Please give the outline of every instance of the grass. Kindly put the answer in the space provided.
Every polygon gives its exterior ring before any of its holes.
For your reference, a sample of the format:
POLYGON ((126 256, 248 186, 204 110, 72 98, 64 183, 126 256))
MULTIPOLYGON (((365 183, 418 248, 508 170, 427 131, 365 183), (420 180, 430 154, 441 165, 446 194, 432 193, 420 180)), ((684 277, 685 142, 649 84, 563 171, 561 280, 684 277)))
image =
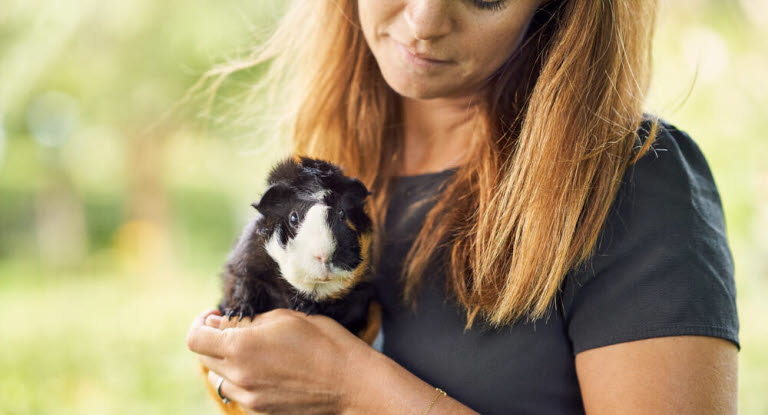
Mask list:
POLYGON ((162 278, 114 274, 29 276, 3 278, 0 291, 0 324, 4 338, 0 345, 0 415, 105 414, 215 414, 214 407, 205 394, 194 355, 186 349, 185 337, 188 326, 195 315, 216 302, 218 287, 215 278, 162 278))

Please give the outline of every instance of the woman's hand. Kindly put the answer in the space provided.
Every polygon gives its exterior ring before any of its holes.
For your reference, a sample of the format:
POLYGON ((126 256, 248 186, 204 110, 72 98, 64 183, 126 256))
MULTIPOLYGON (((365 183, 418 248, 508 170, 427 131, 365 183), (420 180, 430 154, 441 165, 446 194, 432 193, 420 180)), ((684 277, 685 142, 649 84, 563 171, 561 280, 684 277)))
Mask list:
POLYGON ((344 413, 354 396, 355 379, 369 369, 367 361, 374 350, 335 321, 325 316, 316 315, 310 316, 288 309, 277 309, 257 316, 251 324, 243 327, 219 329, 223 320, 217 310, 206 311, 195 319, 188 333, 187 342, 189 349, 198 354, 202 363, 210 369, 209 381, 215 387, 221 376, 225 379, 221 387, 222 395, 238 403, 247 411, 272 414, 313 414, 344 413))

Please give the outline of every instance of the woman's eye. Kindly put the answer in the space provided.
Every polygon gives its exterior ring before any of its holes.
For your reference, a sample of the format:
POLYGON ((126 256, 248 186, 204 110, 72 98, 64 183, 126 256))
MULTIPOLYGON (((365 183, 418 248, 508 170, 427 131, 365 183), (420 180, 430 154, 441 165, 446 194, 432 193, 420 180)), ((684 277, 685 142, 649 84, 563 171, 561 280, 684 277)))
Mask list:
POLYGON ((488 1, 484 0, 472 0, 475 6, 481 9, 490 10, 499 10, 503 8, 507 0, 488 1))
POLYGON ((298 218, 298 216, 296 212, 292 212, 290 215, 289 219, 291 226, 297 226, 299 221, 298 218))
POLYGON ((338 217, 340 220, 344 220, 345 219, 345 215, 344 210, 340 208, 337 212, 338 217))

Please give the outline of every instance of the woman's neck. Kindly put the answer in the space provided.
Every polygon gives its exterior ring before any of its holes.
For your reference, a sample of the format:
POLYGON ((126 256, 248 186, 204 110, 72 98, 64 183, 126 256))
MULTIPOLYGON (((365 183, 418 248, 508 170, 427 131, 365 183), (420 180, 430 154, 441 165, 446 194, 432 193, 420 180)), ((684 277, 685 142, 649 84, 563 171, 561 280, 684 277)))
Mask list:
POLYGON ((407 98, 403 98, 404 139, 403 160, 399 174, 404 175, 413 175, 444 170, 461 164, 465 155, 471 146, 472 133, 477 113, 476 99, 467 98, 451 99, 418 100, 407 98))

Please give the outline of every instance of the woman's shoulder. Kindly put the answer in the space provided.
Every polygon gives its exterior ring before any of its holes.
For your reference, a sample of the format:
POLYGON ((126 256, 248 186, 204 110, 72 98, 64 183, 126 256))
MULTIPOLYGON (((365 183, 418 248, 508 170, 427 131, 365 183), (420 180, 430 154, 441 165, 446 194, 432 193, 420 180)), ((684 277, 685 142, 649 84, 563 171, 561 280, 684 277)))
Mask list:
MULTIPOLYGON (((576 351, 620 342, 660 336, 694 334, 719 336, 737 343, 738 320, 736 314, 732 256, 728 245, 724 216, 720 196, 709 166, 700 148, 687 133, 664 121, 659 121, 656 137, 650 148, 624 175, 619 191, 606 219, 591 258, 565 278, 562 300, 563 310, 576 351)), ((642 124, 637 145, 642 145, 647 140, 653 124, 649 121, 642 124)))
POLYGON ((707 161, 701 149, 691 136, 674 125, 663 120, 646 119, 641 124, 636 142, 636 148, 640 148, 649 139, 650 131, 655 129, 656 134, 648 151, 633 165, 628 170, 622 183, 630 186, 638 182, 654 178, 662 178, 666 180, 664 188, 669 188, 674 186, 698 188, 702 186, 716 191, 713 177, 707 161), (635 177, 638 173, 641 177, 635 177))
POLYGON ((655 235, 664 239, 675 236, 669 232, 689 233, 692 229, 705 224, 708 230, 717 230, 720 236, 725 237, 725 224, 720 194, 708 162, 697 143, 686 132, 663 120, 658 120, 654 129, 654 121, 648 120, 641 125, 636 146, 641 147, 648 138, 651 130, 656 129, 655 136, 648 150, 624 174, 620 187, 605 223, 602 238, 598 247, 609 248, 612 237, 626 236, 634 239, 643 234, 653 230, 666 231, 655 235))

